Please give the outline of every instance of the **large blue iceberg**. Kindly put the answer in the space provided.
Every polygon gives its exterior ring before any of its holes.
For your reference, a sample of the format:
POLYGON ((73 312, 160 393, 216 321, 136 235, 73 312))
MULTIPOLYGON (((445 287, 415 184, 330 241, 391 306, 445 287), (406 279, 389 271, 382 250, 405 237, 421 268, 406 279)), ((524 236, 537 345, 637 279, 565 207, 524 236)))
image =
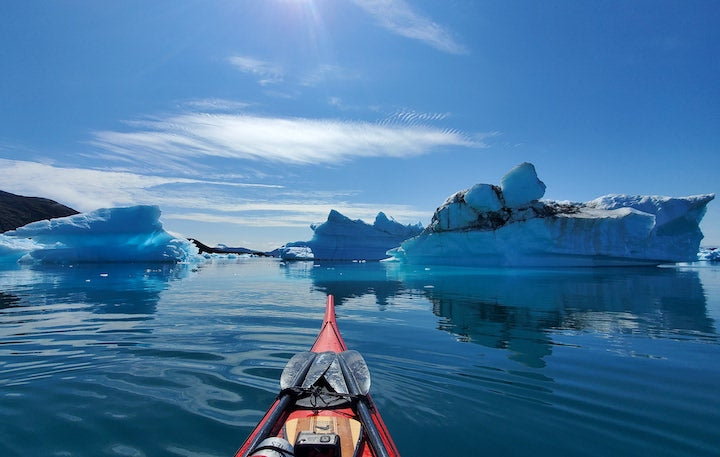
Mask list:
POLYGON ((479 184, 450 196, 436 211, 429 226, 418 236, 404 241, 400 246, 388 252, 394 259, 413 264, 432 264, 482 266, 584 266, 649 265, 697 260, 700 242, 703 237, 699 224, 714 194, 676 198, 656 196, 609 195, 584 203, 560 202, 541 199, 545 191, 545 184, 537 178, 535 166, 523 162, 502 178, 501 185, 479 184))
POLYGON ((313 238, 309 241, 301 241, 289 243, 280 249, 280 256, 286 260, 380 260, 386 258, 388 250, 399 245, 402 241, 419 234, 422 230, 422 225, 403 225, 389 218, 382 212, 378 213, 372 226, 360 220, 352 220, 335 210, 331 210, 325 223, 311 226, 314 232, 313 238))
POLYGON ((94 211, 61 218, 40 221, 0 234, 0 261, 28 263, 75 263, 98 262, 184 262, 194 260, 198 252, 192 243, 185 239, 171 234, 164 230, 159 218, 161 213, 158 206, 141 205, 132 207, 101 209, 94 211))

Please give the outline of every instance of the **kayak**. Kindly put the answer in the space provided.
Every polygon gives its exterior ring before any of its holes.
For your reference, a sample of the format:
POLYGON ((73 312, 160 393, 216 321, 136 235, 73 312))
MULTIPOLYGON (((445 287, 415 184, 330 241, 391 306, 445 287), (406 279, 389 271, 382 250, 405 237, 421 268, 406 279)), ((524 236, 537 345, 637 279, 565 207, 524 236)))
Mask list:
POLYGON ((337 327, 333 295, 328 295, 323 323, 315 342, 310 351, 296 354, 289 360, 281 375, 280 382, 281 391, 261 420, 234 457, 396 457, 399 453, 369 393, 370 377, 367 365, 359 352, 348 349, 337 327))

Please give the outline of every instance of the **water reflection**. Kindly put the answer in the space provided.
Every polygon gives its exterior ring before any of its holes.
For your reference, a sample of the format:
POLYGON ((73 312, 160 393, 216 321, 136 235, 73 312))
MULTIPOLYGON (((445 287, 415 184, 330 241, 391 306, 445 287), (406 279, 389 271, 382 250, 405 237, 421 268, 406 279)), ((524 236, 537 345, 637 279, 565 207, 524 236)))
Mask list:
POLYGON ((444 267, 423 268, 391 263, 306 263, 294 273, 309 275, 316 289, 336 295, 339 304, 350 298, 373 294, 381 308, 389 305, 397 295, 422 295, 432 304, 432 312, 439 317, 438 328, 456 335, 459 340, 509 351, 510 358, 530 367, 543 367, 555 344, 553 337, 560 332, 599 332, 607 334, 635 334, 663 338, 715 338, 714 321, 708 315, 703 286, 697 271, 668 268, 626 268, 564 269, 479 269, 444 267))
POLYGON ((83 303, 94 313, 153 314, 161 291, 166 290, 169 281, 182 278, 189 274, 189 268, 185 265, 151 264, 80 264, 70 265, 5 266, 0 271, 0 309, 12 307, 31 307, 38 304, 51 305, 66 303, 83 303))
POLYGON ((0 384, 22 384, 35 379, 68 372, 88 366, 108 355, 98 352, 97 347, 116 348, 138 345, 153 329, 146 323, 153 319, 161 292, 167 288, 170 280, 186 274, 180 270, 167 265, 109 264, 97 265, 87 264, 60 266, 5 266, 0 271, 0 384))
POLYGON ((532 367, 544 367, 544 357, 550 355, 553 346, 552 333, 559 331, 588 331, 608 333, 635 333, 656 337, 675 337, 679 335, 706 334, 714 332, 712 319, 708 318, 702 284, 697 272, 655 268, 629 269, 540 270, 489 270, 464 273, 444 270, 422 273, 397 269, 398 275, 406 286, 422 291, 433 304, 433 312, 442 318, 441 327, 468 341, 491 347, 508 349, 513 359, 532 367))
POLYGON ((376 262, 288 262, 281 265, 288 277, 293 278, 310 277, 316 289, 326 294, 334 295, 336 304, 341 304, 348 299, 359 297, 369 294, 375 295, 377 304, 382 307, 387 306, 390 299, 400 293, 404 288, 401 280, 391 276, 383 264, 376 262))

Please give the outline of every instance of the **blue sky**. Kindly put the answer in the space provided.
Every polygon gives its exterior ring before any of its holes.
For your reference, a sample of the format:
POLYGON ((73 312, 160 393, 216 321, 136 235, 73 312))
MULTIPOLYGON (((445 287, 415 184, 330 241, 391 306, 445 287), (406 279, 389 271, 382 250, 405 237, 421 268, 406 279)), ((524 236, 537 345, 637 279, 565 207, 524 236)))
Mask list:
MULTIPOLYGON (((165 228, 207 242, 266 249, 313 236, 309 224, 324 221, 331 208, 371 223, 379 210, 403 223, 428 223, 433 212, 450 194, 478 183, 497 183, 510 168, 526 160, 534 164, 551 200, 587 201, 608 193, 683 195, 720 192, 720 26, 720 5, 714 0, 509 1, 505 0, 214 0, 33 1, 5 0, 0 7, 0 190, 51 198, 82 211, 111 206, 159 204, 165 228)), ((720 203, 713 201, 702 225, 708 245, 720 245, 720 203)))

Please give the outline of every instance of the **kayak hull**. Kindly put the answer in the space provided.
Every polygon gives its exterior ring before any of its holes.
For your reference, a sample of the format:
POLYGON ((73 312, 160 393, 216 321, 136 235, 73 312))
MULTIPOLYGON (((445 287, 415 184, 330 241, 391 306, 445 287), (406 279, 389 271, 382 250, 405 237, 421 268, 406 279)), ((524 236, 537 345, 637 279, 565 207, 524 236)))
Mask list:
MULTIPOLYGON (((400 455, 387 428, 370 395, 360 387, 361 392, 345 405, 337 407, 325 407, 321 404, 310 407, 301 404, 291 388, 283 390, 273 403, 240 449, 236 452, 235 457, 262 456, 288 456, 293 455, 260 450, 262 441, 272 437, 280 438, 295 444, 297 456, 304 453, 300 450, 313 445, 312 440, 325 440, 324 446, 337 446, 328 454, 316 454, 340 457, 394 457, 400 455), (340 442, 327 444, 336 439, 340 442)), ((310 351, 316 354, 316 361, 328 354, 330 358, 344 359, 341 354, 348 350, 337 326, 333 295, 328 295, 322 327, 310 351)), ((343 373, 348 375, 348 369, 345 365, 343 373)), ((318 388, 315 384, 310 388, 318 388)), ((367 383, 369 389, 369 377, 367 383)))

